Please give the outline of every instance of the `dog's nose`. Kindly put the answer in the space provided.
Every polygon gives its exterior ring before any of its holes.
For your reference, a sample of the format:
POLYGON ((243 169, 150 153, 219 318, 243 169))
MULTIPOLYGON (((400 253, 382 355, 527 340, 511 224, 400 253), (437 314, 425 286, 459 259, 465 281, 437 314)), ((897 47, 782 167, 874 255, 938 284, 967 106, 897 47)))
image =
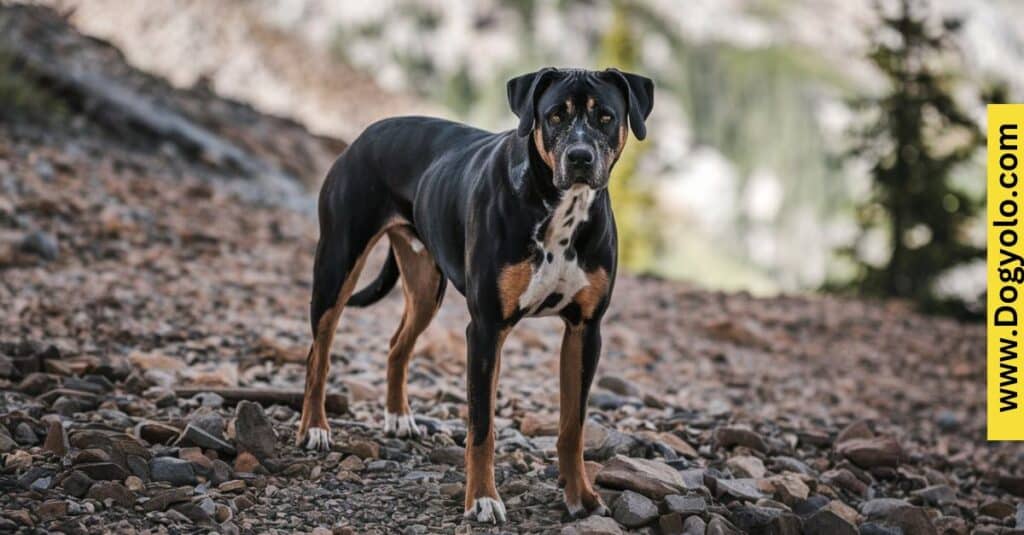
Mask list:
POLYGON ((594 159, 594 155, 592 151, 587 148, 581 147, 575 147, 569 149, 567 153, 567 160, 571 167, 578 168, 586 168, 592 166, 594 159))

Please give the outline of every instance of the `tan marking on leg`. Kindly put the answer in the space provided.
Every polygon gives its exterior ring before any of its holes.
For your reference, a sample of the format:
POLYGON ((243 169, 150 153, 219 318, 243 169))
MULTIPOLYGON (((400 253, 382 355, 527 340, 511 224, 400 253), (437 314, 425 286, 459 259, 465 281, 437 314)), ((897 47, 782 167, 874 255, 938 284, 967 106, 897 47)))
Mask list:
POLYGON ((602 268, 598 268, 597 270, 587 273, 588 285, 578 291, 572 300, 580 306, 581 312, 582 319, 589 319, 593 314, 597 306, 606 295, 608 287, 608 276, 606 271, 602 268))
POLYGON ((503 318, 509 318, 517 310, 519 297, 525 292, 528 287, 533 274, 533 267, 530 261, 526 260, 519 263, 505 266, 501 271, 498 278, 498 290, 502 308, 503 318))
POLYGON ((501 501, 496 489, 494 473, 494 417, 498 379, 500 375, 501 359, 501 353, 504 342, 510 329, 506 328, 499 332, 494 356, 495 362, 494 370, 491 380, 491 414, 489 420, 490 424, 485 439, 479 445, 475 445, 472 421, 468 426, 465 454, 467 477, 464 505, 464 509, 469 509, 476 498, 487 497, 501 501))
POLYGON ((408 369, 416 339, 426 328, 435 315, 439 303, 437 297, 439 286, 442 282, 441 276, 431 255, 423 250, 416 252, 413 244, 415 237, 408 227, 397 227, 387 232, 401 273, 405 307, 401 322, 392 338, 388 356, 387 373, 388 384, 387 388, 386 409, 389 414, 396 415, 411 414, 407 397, 407 383, 408 369))
POLYGON ((354 289, 369 253, 377 241, 395 222, 389 222, 385 227, 372 237, 343 282, 333 307, 327 309, 318 322, 315 337, 307 356, 306 377, 301 420, 296 439, 297 444, 302 445, 308 431, 312 426, 328 430, 325 406, 326 384, 330 367, 330 351, 337 325, 344 307, 354 289))
POLYGON ((583 327, 579 325, 572 326, 567 323, 563 338, 560 361, 560 428, 557 442, 558 462, 560 478, 565 482, 564 493, 567 506, 574 516, 597 508, 603 505, 600 498, 593 489, 585 473, 583 453, 583 422, 581 418, 583 327))
POLYGON ((543 161, 553 170, 555 169, 555 160, 554 153, 546 150, 543 139, 543 134, 541 128, 534 129, 534 141, 539 154, 541 155, 543 161))

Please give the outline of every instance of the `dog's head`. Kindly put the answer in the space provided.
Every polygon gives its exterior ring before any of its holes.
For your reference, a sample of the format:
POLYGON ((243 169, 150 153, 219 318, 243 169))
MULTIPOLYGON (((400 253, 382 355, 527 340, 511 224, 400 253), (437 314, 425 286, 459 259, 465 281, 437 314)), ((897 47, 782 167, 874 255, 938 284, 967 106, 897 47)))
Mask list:
POLYGON ((551 170, 555 187, 564 190, 575 184, 586 184, 595 189, 607 187, 611 170, 624 148, 628 126, 639 141, 646 137, 645 121, 653 108, 653 82, 649 78, 613 69, 598 71, 547 68, 517 77, 509 81, 507 87, 509 104, 520 120, 517 132, 520 136, 531 136, 539 155, 551 170))

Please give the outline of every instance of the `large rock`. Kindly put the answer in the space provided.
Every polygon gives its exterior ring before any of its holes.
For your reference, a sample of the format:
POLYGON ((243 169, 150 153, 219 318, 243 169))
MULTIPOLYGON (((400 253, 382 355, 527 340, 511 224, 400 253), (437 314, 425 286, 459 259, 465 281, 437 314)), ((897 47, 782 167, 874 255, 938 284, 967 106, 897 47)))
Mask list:
POLYGON ((632 491, 627 490, 621 494, 614 504, 613 509, 613 515, 616 521, 623 525, 631 528, 635 528, 647 525, 657 519, 659 515, 658 507, 655 503, 645 496, 632 491))
POLYGON ((274 458, 277 436, 270 421, 259 404, 247 401, 243 401, 238 404, 236 411, 235 430, 236 443, 241 450, 250 452, 260 459, 274 458))
POLYGON ((764 477, 766 470, 762 461, 756 457, 745 455, 741 455, 730 458, 726 461, 726 465, 737 477, 744 478, 753 478, 758 479, 764 477))
POLYGON ((877 437, 873 438, 861 438, 848 440, 836 445, 836 451, 858 466, 867 469, 878 467, 895 467, 899 465, 902 455, 902 450, 898 442, 890 437, 877 437))
POLYGON ((175 485, 192 485, 196 483, 196 475, 192 464, 187 460, 169 457, 155 457, 150 462, 150 470, 151 476, 154 481, 165 481, 175 485))
POLYGON ((608 461, 597 475, 597 484, 616 489, 632 490, 648 497, 660 500, 670 494, 679 494, 686 489, 686 485, 681 475, 673 467, 658 461, 632 458, 621 455, 617 455, 608 461))
POLYGON ((90 489, 85 497, 96 500, 104 504, 109 499, 113 503, 125 507, 131 507, 135 502, 135 495, 129 490, 122 483, 113 481, 105 481, 94 484, 90 489))
POLYGON ((708 505, 703 496, 692 496, 670 495, 665 498, 665 504, 669 512, 678 513, 684 517, 703 514, 707 511, 708 505))
POLYGON ((775 535, 799 535, 801 527, 800 519, 791 512, 775 508, 745 505, 732 511, 732 520, 735 525, 746 533, 769 533, 775 535))

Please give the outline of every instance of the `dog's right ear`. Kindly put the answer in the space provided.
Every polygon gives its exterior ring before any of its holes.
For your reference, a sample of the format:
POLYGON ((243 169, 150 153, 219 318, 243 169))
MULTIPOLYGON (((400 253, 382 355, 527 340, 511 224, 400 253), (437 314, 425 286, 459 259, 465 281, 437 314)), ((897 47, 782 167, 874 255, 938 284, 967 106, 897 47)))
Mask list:
POLYGON ((553 68, 545 68, 535 72, 522 75, 512 79, 507 84, 507 94, 510 107, 520 120, 517 130, 517 134, 522 137, 528 136, 532 130, 535 116, 536 98, 543 89, 550 78, 558 70, 553 68))

